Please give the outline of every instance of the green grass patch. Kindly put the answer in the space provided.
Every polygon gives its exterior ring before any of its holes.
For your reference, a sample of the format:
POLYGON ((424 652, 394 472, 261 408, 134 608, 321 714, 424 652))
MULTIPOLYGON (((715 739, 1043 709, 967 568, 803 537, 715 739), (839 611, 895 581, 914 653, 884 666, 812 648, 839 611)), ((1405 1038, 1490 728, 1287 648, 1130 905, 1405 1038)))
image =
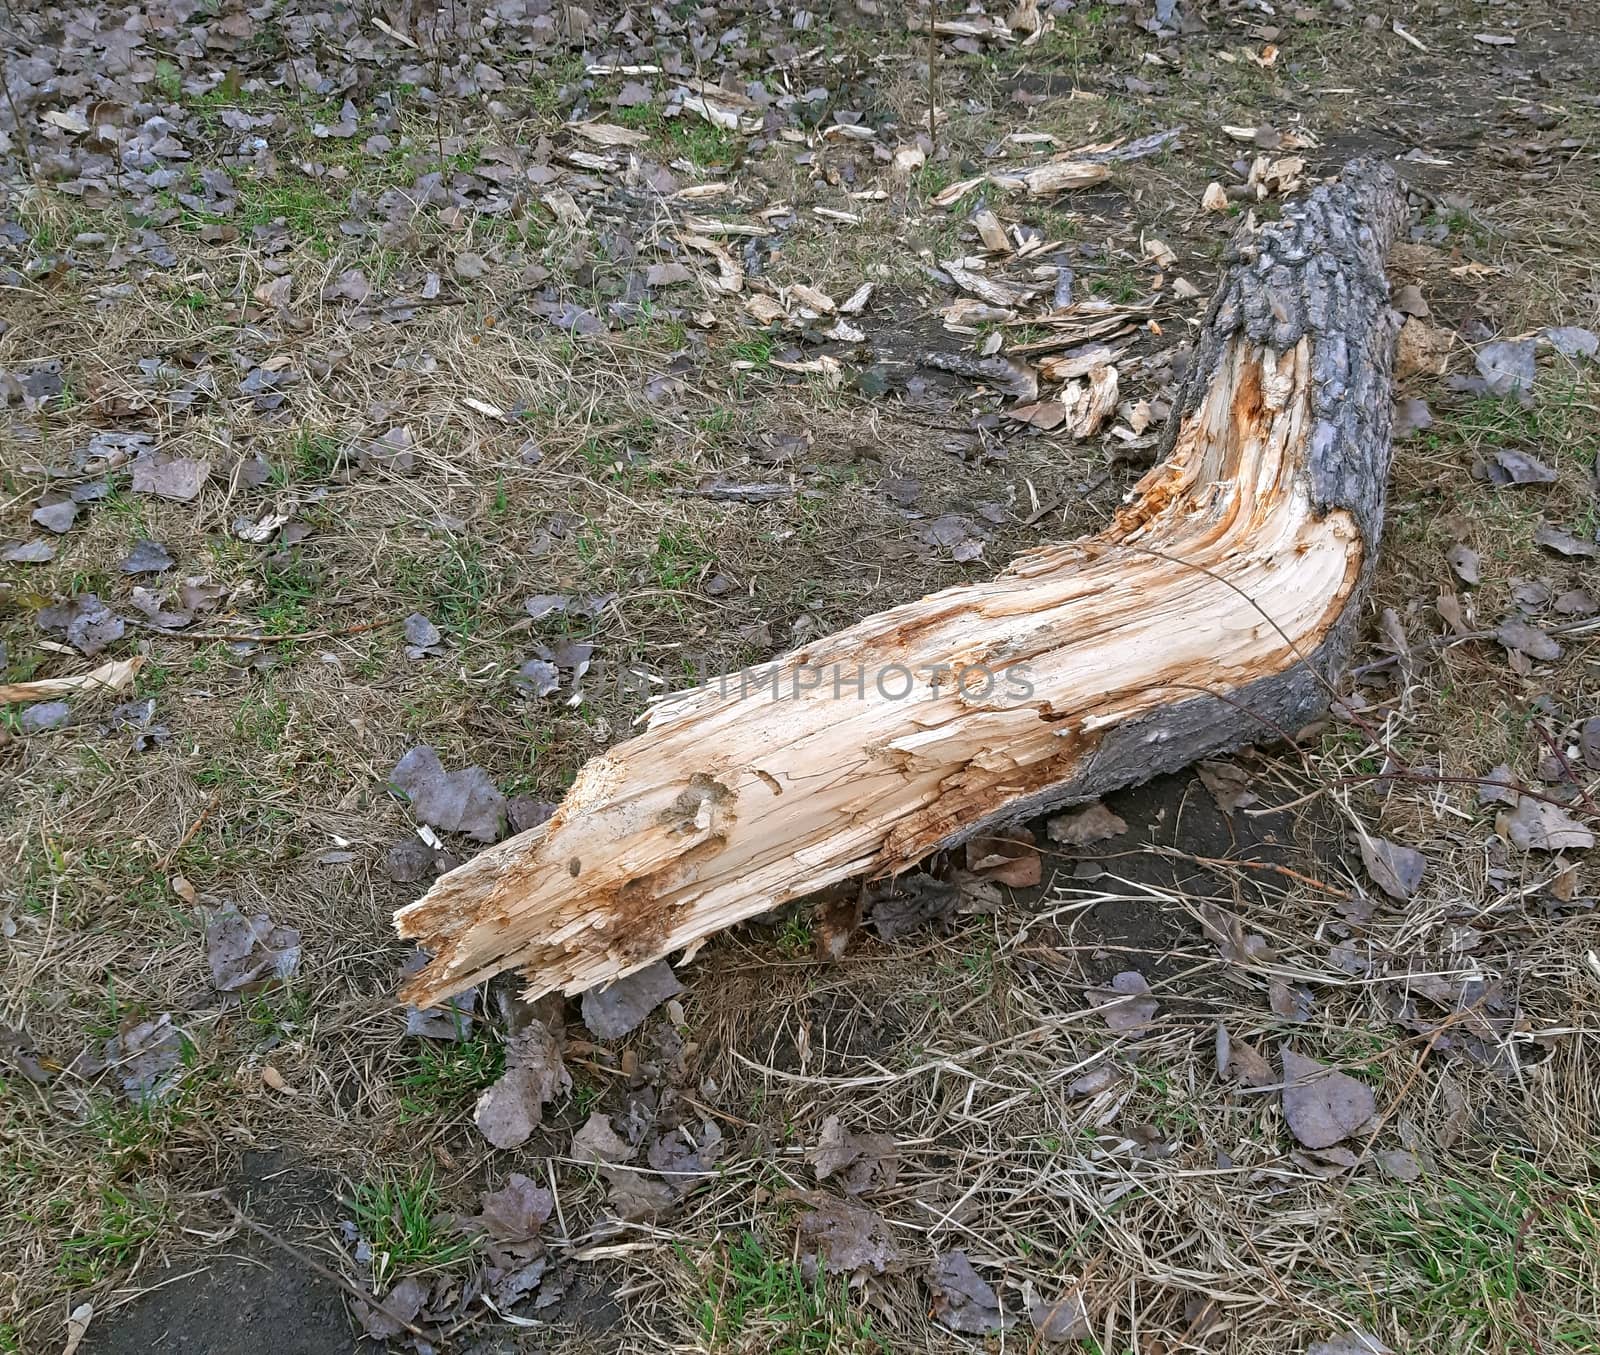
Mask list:
POLYGON ((455 1111, 499 1078, 504 1070, 504 1048, 480 1027, 466 1038, 447 1043, 425 1040, 421 1042, 413 1068, 401 1080, 401 1107, 403 1120, 424 1118, 455 1111))
POLYGON ((673 152, 694 164, 705 167, 727 163, 732 157, 734 140, 727 131, 696 118, 681 117, 669 128, 668 141, 673 152))
POLYGON ((241 1007, 244 1018, 266 1039, 288 1039, 303 1026, 311 1008, 308 994, 290 983, 282 983, 245 995, 241 1007))
POLYGON ((409 554, 399 556, 393 563, 392 580, 398 591, 412 598, 417 609, 428 615, 441 630, 453 630, 464 639, 471 636, 484 612, 491 606, 496 590, 494 574, 483 559, 481 546, 477 540, 453 540, 443 553, 431 559, 409 554))
POLYGON ((274 476, 285 482, 325 483, 348 464, 347 450, 335 436, 305 428, 297 429, 285 450, 285 460, 274 465, 274 476))
POLYGON ((710 549, 695 535, 685 528, 670 528, 659 531, 648 566, 649 577, 658 587, 671 590, 683 588, 698 578, 703 569, 713 558, 710 549))
POLYGON ((697 1315, 708 1349, 718 1351, 760 1350, 766 1355, 855 1355, 859 1352, 889 1351, 888 1342, 874 1331, 871 1315, 856 1305, 843 1282, 828 1283, 821 1274, 807 1282, 796 1261, 768 1255, 756 1237, 748 1232, 723 1248, 710 1264, 702 1266, 704 1290, 697 1315))
POLYGON ((747 362, 759 370, 769 367, 777 348, 776 341, 769 335, 761 334, 728 344, 726 350, 733 360, 747 362))
POLYGON ((430 1171, 412 1175, 384 1174, 356 1184, 346 1204, 373 1251, 373 1284, 378 1293, 386 1290, 394 1277, 407 1270, 440 1268, 465 1259, 475 1251, 479 1239, 460 1235, 449 1219, 430 1171))
POLYGON ((662 125, 663 119, 657 108, 652 104, 644 104, 614 109, 610 120, 624 127, 640 130, 654 130, 662 125))
POLYGON ((310 628, 311 604, 319 592, 319 583, 297 557, 280 562, 267 561, 260 567, 259 576, 263 597, 257 609, 261 623, 267 632, 274 635, 290 635, 310 628))
POLYGON ((1410 1191, 1388 1191, 1359 1200, 1353 1223, 1361 1244, 1385 1262, 1367 1271, 1388 1281, 1372 1297, 1422 1344, 1425 1330, 1448 1334, 1451 1349, 1527 1352, 1600 1349, 1600 1188, 1564 1183, 1526 1160, 1502 1155, 1475 1177, 1426 1178, 1410 1191))
POLYGON ((142 1246, 165 1227, 169 1213, 165 1202, 155 1199, 138 1186, 128 1191, 108 1184, 101 1189, 97 1202, 97 1216, 93 1223, 63 1240, 58 1265, 59 1277, 76 1288, 87 1288, 128 1267, 135 1261, 142 1246))

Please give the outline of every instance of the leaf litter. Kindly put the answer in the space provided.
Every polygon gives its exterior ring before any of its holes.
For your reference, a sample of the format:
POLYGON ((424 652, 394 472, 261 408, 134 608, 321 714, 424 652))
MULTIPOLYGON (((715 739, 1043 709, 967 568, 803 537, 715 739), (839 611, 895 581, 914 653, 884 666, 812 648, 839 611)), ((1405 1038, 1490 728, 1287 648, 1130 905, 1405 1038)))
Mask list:
POLYGON ((300 933, 294 929, 274 925, 264 913, 248 919, 233 906, 215 912, 206 924, 206 943, 207 960, 215 987, 222 993, 251 992, 269 983, 287 981, 298 972, 302 953, 300 933))
POLYGON ((497 842, 504 834, 506 823, 506 799, 482 767, 470 767, 446 773, 436 750, 426 745, 409 750, 390 773, 390 783, 406 794, 419 821, 446 832, 459 832, 482 843, 497 842))
POLYGON ((857 1133, 847 1130, 839 1116, 831 1115, 824 1120, 817 1143, 807 1154, 819 1183, 837 1176, 841 1187, 848 1196, 859 1196, 873 1190, 894 1185, 898 1174, 898 1156, 892 1135, 877 1132, 857 1133))
POLYGON ((593 1035, 602 1040, 618 1039, 638 1029, 655 1009, 685 991, 666 961, 659 961, 600 988, 591 988, 583 994, 581 1001, 583 1021, 593 1035))
POLYGON ((972 1335, 983 1335, 1001 1330, 1016 1321, 1002 1312, 998 1298, 992 1286, 978 1275, 964 1251, 956 1250, 937 1255, 925 1276, 932 1297, 932 1310, 935 1320, 954 1331, 972 1335))
POLYGON ((502 1076, 479 1096, 472 1116, 480 1133, 495 1148, 507 1150, 523 1146, 543 1121, 545 1104, 570 1090, 573 1083, 563 1061, 558 1040, 544 1023, 535 1019, 523 1030, 507 1039, 505 1046, 505 1070, 502 1076))
POLYGON ((1299 1054, 1286 1044, 1279 1049, 1283 1076, 1282 1106, 1285 1119, 1296 1140, 1309 1149, 1327 1149, 1369 1128, 1376 1112, 1374 1093, 1365 1083, 1299 1054))

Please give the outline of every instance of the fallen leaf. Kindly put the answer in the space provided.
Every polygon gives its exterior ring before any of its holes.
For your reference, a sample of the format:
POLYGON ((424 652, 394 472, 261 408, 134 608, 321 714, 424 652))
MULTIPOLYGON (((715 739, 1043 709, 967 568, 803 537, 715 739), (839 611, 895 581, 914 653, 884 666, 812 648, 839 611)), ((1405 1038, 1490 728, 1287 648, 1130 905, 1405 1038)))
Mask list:
POLYGON ((666 1183, 650 1173, 613 1169, 607 1173, 609 1183, 608 1202, 615 1213, 624 1220, 636 1221, 654 1218, 676 1207, 680 1198, 666 1183))
POLYGON ((544 1103, 571 1089, 571 1080, 563 1064, 555 1037, 542 1022, 533 1021, 520 1033, 509 1038, 505 1048, 505 1071, 501 1078, 481 1094, 475 1106, 474 1121, 484 1138, 495 1148, 514 1149, 525 1143, 542 1121, 544 1103))
POLYGON ((1544 631, 1518 618, 1506 618, 1496 630, 1496 640, 1507 649, 1519 652, 1535 660, 1552 661, 1560 658, 1563 652, 1560 644, 1544 631))
POLYGON ((1591 330, 1570 326, 1546 328, 1541 335, 1558 353, 1569 359, 1587 358, 1594 361, 1600 354, 1600 338, 1591 330))
POLYGON ((12 543, 0 551, 0 561, 7 563, 34 564, 44 564, 54 560, 56 553, 56 547, 43 538, 29 541, 12 543))
POLYGON ((422 613, 414 612, 406 617, 403 623, 403 631, 406 642, 405 652, 408 659, 419 660, 441 652, 442 636, 437 627, 422 613))
POLYGON ((651 1167, 662 1173, 669 1186, 680 1196, 688 1193, 703 1181, 709 1179, 724 1150, 723 1136, 714 1121, 702 1120, 697 1132, 688 1122, 658 1136, 647 1148, 647 1158, 651 1167))
POLYGON ((20 731, 26 735, 44 732, 61 727, 71 715, 71 707, 65 701, 54 701, 33 705, 23 711, 19 719, 20 731))
POLYGON ((1152 1025, 1159 1010, 1158 1001, 1150 995, 1149 985, 1140 972, 1129 970, 1115 975, 1107 988, 1090 988, 1087 994, 1109 1029, 1118 1034, 1140 1031, 1152 1025))
POLYGON ((1393 1355, 1392 1349, 1379 1338, 1356 1328, 1350 1333, 1314 1343, 1306 1350, 1306 1355, 1393 1355))
POLYGON ((375 1308, 365 1303, 357 1303, 357 1313, 367 1335, 379 1340, 387 1340, 399 1336, 413 1325, 431 1291, 431 1283, 408 1275, 399 1280, 375 1308))
POLYGON ((637 1149, 616 1133, 611 1120, 606 1114, 597 1111, 591 1114, 588 1120, 575 1134, 570 1149, 570 1156, 582 1162, 601 1164, 614 1164, 624 1162, 633 1156, 637 1149))
POLYGON ((1215 1049, 1215 1060, 1218 1077, 1237 1077, 1251 1087, 1268 1087, 1279 1081, 1268 1060, 1246 1041, 1232 1037, 1226 1027, 1219 1022, 1216 1030, 1215 1049))
POLYGON ((961 903, 961 891, 952 884, 940 881, 925 873, 918 872, 875 882, 869 886, 863 920, 874 929, 880 940, 891 941, 931 924, 938 925, 948 923, 955 915, 961 903))
POLYGON ((1082 1291, 1075 1290, 1050 1303, 1034 1301, 1028 1304, 1028 1316, 1036 1336, 1043 1342, 1055 1344, 1084 1341, 1091 1337, 1092 1329, 1082 1291))
POLYGON ((586 991, 581 998, 581 1010, 584 1023, 595 1037, 604 1041, 620 1038, 636 1029, 661 1004, 685 991, 666 961, 657 961, 649 966, 616 980, 602 989, 596 988, 586 991))
POLYGON ((818 1143, 807 1155, 819 1183, 838 1174, 847 1195, 856 1196, 876 1187, 893 1185, 897 1177, 898 1161, 894 1139, 886 1133, 854 1133, 845 1129, 839 1115, 830 1115, 824 1121, 818 1143))
POLYGON ((539 1236, 554 1207, 554 1198, 550 1191, 536 1184, 525 1175, 514 1172, 508 1176, 506 1185, 499 1190, 482 1192, 480 1213, 469 1220, 501 1250, 524 1251, 540 1248, 539 1236))
POLYGON ((1072 810, 1053 817, 1047 822, 1046 830, 1051 842, 1073 848, 1081 848, 1119 836, 1127 831, 1129 824, 1099 801, 1085 807, 1072 810))
POLYGON ((1497 831, 1513 845, 1524 850, 1556 851, 1569 850, 1585 850, 1595 845, 1594 833, 1557 805, 1528 797, 1522 797, 1514 810, 1507 814, 1502 814, 1497 822, 1497 831))
POLYGON ((1027 828, 1011 829, 1007 836, 984 836, 970 839, 965 848, 967 869, 974 874, 1014 888, 1028 888, 1038 885, 1042 878, 1042 860, 1027 828))
POLYGON ((72 646, 87 657, 92 657, 124 636, 126 626, 123 618, 115 614, 94 593, 77 595, 66 602, 41 609, 35 616, 40 629, 61 632, 72 646))
POLYGON ((290 300, 294 277, 288 273, 277 277, 269 277, 255 287, 253 294, 255 300, 262 305, 277 308, 286 308, 290 300))
POLYGON ((170 457, 162 453, 151 451, 138 456, 132 463, 132 488, 134 492, 151 494, 171 501, 188 502, 198 496, 210 472, 210 461, 187 457, 170 457))
POLYGON ((83 135, 90 131, 91 125, 81 112, 73 109, 50 109, 43 113, 42 120, 72 135, 83 135))
POLYGON ((1366 1084, 1297 1053, 1285 1043, 1280 1048, 1284 1086, 1282 1094, 1283 1114, 1294 1137, 1308 1149, 1326 1149, 1369 1126, 1375 1112, 1375 1097, 1366 1084))
POLYGON ((77 517, 78 507, 69 497, 43 503, 34 509, 30 519, 36 524, 58 535, 66 533, 73 525, 77 517))
POLYGON ((1511 448, 1498 448, 1491 455, 1491 460, 1484 466, 1485 478, 1498 485, 1519 485, 1553 483, 1557 478, 1557 472, 1551 467, 1531 456, 1511 448))
POLYGON ((646 285, 651 288, 670 286, 693 281, 696 276, 694 272, 684 265, 675 261, 650 265, 646 272, 646 285))
POLYGON ((956 1250, 935 1257, 925 1277, 932 1296, 932 1313, 936 1320, 951 1330, 965 1334, 980 1335, 1003 1329, 1015 1320, 1004 1316, 994 1289, 977 1274, 964 1252, 956 1250))
POLYGON ((119 568, 124 574, 135 575, 162 572, 174 566, 173 558, 165 546, 160 543, 148 540, 138 540, 128 556, 120 562, 119 568))
POLYGON ((1423 1173, 1421 1164, 1413 1153, 1404 1149, 1379 1150, 1374 1156, 1381 1168, 1398 1180, 1409 1183, 1420 1179, 1423 1173))
POLYGON ((1499 341, 1485 345, 1475 355, 1475 364, 1489 392, 1496 396, 1516 395, 1522 398, 1531 396, 1535 378, 1535 345, 1532 339, 1512 341, 1499 341))
POLYGON ((1005 412, 1007 417, 1047 432, 1057 428, 1066 421, 1068 407, 1060 400, 1047 400, 1017 406, 1005 412))
POLYGON ((786 1191, 779 1198, 780 1202, 801 1204, 805 1209, 798 1220, 802 1249, 813 1270, 819 1262, 827 1273, 852 1275, 867 1273, 882 1274, 899 1257, 886 1220, 875 1212, 822 1191, 786 1191))
POLYGON ((524 695, 539 698, 549 696, 559 691, 561 683, 559 668, 553 663, 545 660, 534 659, 523 662, 512 682, 516 689, 524 695))
POLYGON ((174 1091, 182 1077, 183 1038, 174 1026, 168 1013, 119 1032, 104 1043, 105 1063, 116 1072, 126 1097, 136 1104, 163 1100, 174 1091))
POLYGON ((1535 529, 1533 538, 1535 543, 1564 556, 1572 558, 1593 558, 1600 554, 1600 544, 1593 540, 1584 540, 1566 531, 1542 522, 1535 529))
POLYGON ((1425 319, 1431 315, 1431 311, 1417 284, 1407 284, 1398 289, 1393 298, 1393 305, 1401 314, 1425 319))
POLYGON ((1231 814, 1244 807, 1257 803, 1259 798, 1249 787, 1250 781, 1249 774, 1235 763, 1209 760, 1197 764, 1195 771, 1223 814, 1231 814))
POLYGON ((1499 803, 1515 808, 1519 799, 1516 779, 1508 764, 1501 764, 1484 774, 1478 789, 1478 800, 1480 805, 1499 803))
POLYGON ((1549 581, 1543 580, 1531 580, 1514 577, 1509 580, 1512 596, 1518 607, 1527 612, 1536 612, 1541 610, 1550 602, 1552 591, 1549 581))
POLYGON ((1360 835, 1360 852, 1368 873, 1381 890, 1394 899, 1402 901, 1410 899, 1420 885, 1427 861, 1418 850, 1383 839, 1371 837, 1363 831, 1360 835))
POLYGON ((1068 1084, 1068 1094, 1076 1097, 1095 1096, 1107 1090, 1119 1080, 1117 1070, 1108 1064, 1101 1065, 1078 1077, 1068 1084))
POLYGON ((1477 585, 1480 581, 1480 558, 1478 552, 1463 544, 1457 543, 1449 548, 1446 555, 1447 563, 1464 584, 1477 585))
POLYGON ((372 285, 363 272, 359 269, 341 270, 334 282, 324 288, 322 294, 324 300, 345 300, 358 304, 367 300, 372 294, 372 285))
POLYGON ((427 877, 433 870, 437 853, 434 848, 424 843, 414 835, 407 835, 391 845, 386 852, 385 865, 389 878, 396 883, 413 883, 427 877))
POLYGON ((1268 983, 1268 1003, 1275 1014, 1286 1020, 1300 1023, 1309 1019, 1313 1002, 1311 990, 1303 985, 1291 985, 1282 979, 1274 977, 1268 983))
POLYGON ((390 775, 390 782, 409 797, 418 820, 442 831, 461 832, 481 842, 497 842, 505 831, 505 799, 485 770, 475 766, 446 774, 434 748, 425 745, 407 751, 390 775))
POLYGON ((1396 402, 1393 418, 1392 435, 1398 440, 1428 429, 1433 425, 1433 416, 1426 401, 1418 397, 1407 397, 1396 402))
POLYGON ((206 927, 206 953, 214 985, 221 993, 251 991, 273 981, 287 980, 297 972, 301 957, 301 933, 291 928, 274 926, 264 913, 248 919, 231 906, 211 914, 206 927))
POLYGON ((1435 603, 1435 609, 1439 615, 1457 635, 1465 635, 1469 631, 1463 615, 1460 600, 1454 592, 1447 588, 1440 590, 1435 603))
POLYGON ((111 661, 83 674, 0 685, 0 703, 24 703, 54 699, 80 693, 99 691, 121 692, 130 684, 146 661, 142 655, 131 658, 111 661))

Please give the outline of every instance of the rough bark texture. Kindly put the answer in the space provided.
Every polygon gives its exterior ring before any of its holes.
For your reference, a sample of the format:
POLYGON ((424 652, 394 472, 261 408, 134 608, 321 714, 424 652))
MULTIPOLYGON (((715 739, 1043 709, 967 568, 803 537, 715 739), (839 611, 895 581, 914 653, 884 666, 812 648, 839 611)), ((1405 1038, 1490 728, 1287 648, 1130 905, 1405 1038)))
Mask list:
POLYGON ((533 993, 589 989, 797 896, 853 876, 885 876, 993 824, 1086 799, 1305 723, 1327 705, 1327 683, 1347 657, 1359 594, 1376 556, 1390 455, 1391 365, 1396 324, 1381 266, 1405 209, 1392 169, 1360 161, 1255 236, 1234 243, 1164 453, 1105 532, 1077 543, 1033 550, 991 582, 954 588, 874 616, 773 664, 780 700, 740 682, 688 691, 654 710, 646 732, 587 764, 551 822, 491 849, 439 880, 425 898, 397 913, 397 929, 436 955, 404 997, 423 1006, 508 968, 521 968, 533 993), (900 700, 897 667, 913 670, 912 696, 900 700), (852 675, 869 674, 859 696, 852 675))

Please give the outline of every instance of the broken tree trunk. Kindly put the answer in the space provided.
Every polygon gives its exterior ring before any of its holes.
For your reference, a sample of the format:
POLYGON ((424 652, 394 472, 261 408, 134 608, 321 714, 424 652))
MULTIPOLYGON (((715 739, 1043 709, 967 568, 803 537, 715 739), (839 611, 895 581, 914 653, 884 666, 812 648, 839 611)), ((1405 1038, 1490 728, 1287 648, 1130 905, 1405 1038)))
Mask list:
POLYGON ((1142 479, 1109 529, 1089 539, 1030 551, 992 581, 953 588, 877 615, 782 658, 763 672, 703 686, 657 706, 644 732, 587 764, 550 822, 493 847, 440 879, 423 899, 397 912, 397 930, 435 955, 403 995, 420 1007, 516 966, 534 993, 585 991, 793 898, 855 876, 888 876, 986 827, 1100 795, 1263 737, 1287 734, 1319 714, 1351 644, 1359 597, 1377 550, 1390 454, 1391 367, 1395 327, 1382 266, 1405 207, 1391 168, 1359 161, 1271 225, 1231 245, 1228 270, 1208 313, 1163 460, 1142 479))

